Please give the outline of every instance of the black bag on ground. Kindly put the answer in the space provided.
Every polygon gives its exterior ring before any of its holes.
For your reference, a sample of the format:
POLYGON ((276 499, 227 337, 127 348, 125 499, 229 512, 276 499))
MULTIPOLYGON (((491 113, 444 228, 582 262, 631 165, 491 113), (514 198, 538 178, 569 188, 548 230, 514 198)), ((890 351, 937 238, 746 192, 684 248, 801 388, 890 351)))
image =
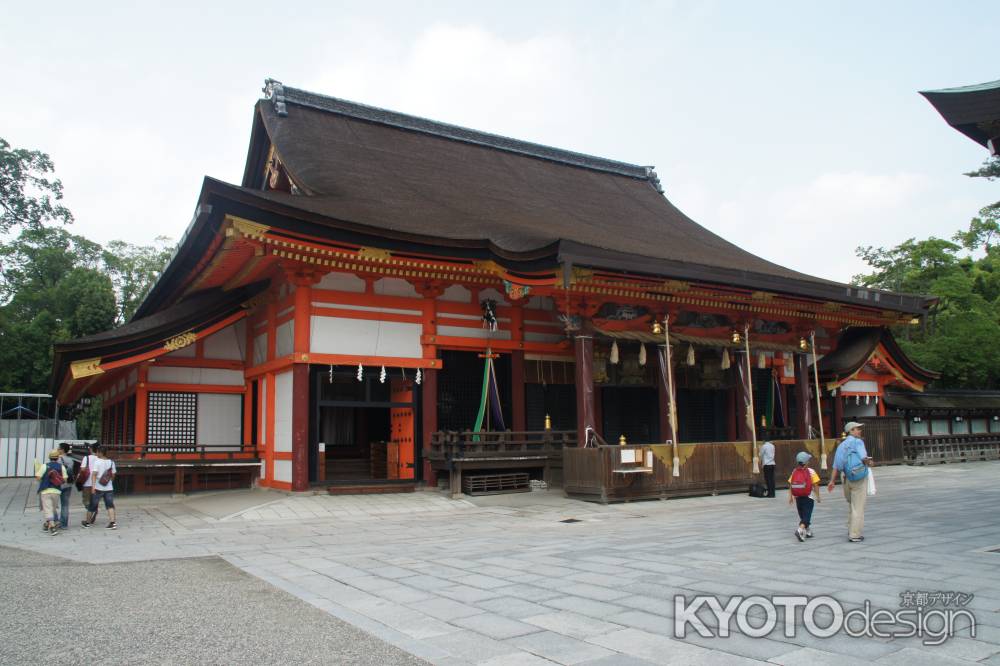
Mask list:
POLYGON ((754 483, 749 485, 749 496, 754 497, 765 497, 766 493, 766 489, 765 486, 759 483, 754 483))

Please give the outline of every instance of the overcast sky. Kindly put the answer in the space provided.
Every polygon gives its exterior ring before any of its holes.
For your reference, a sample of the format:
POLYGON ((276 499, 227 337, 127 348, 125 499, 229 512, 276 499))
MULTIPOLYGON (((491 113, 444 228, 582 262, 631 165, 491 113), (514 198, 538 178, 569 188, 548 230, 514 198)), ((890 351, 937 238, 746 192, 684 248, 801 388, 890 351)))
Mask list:
POLYGON ((984 161, 987 151, 949 128, 917 91, 1000 79, 995 37, 1000 2, 539 2, 394 2, 31 3, 0 0, 0 60, 5 64, 0 99, 0 134, 15 146, 44 150, 54 159, 76 221, 75 231, 102 242, 118 238, 144 244, 161 234, 179 239, 190 219, 204 175, 239 183, 245 161, 254 103, 267 76, 301 88, 500 134, 656 168, 668 198, 702 225, 765 258, 808 273, 845 281, 864 268, 853 252, 858 245, 894 245, 910 237, 949 237, 986 204, 1000 199, 1000 185, 961 175, 984 161))

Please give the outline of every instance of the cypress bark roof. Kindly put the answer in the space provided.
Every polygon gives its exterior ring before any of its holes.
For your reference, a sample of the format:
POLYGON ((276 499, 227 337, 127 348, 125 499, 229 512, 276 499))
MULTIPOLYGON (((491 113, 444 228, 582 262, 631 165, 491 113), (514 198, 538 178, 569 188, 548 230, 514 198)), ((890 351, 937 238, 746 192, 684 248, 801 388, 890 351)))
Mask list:
POLYGON ((480 243, 495 248, 499 257, 537 256, 542 249, 554 248, 553 259, 577 265, 742 286, 917 313, 926 307, 922 297, 861 289, 791 270, 752 254, 694 222, 665 198, 652 168, 552 148, 363 105, 269 82, 270 98, 257 102, 254 132, 243 183, 244 188, 291 207, 401 235, 480 243), (270 144, 303 196, 272 192, 262 193, 264 162, 270 144))
POLYGON ((949 125, 985 147, 990 139, 1000 135, 1000 80, 991 82, 968 86, 920 92, 935 108, 949 125), (986 129, 992 127, 992 132, 986 129))

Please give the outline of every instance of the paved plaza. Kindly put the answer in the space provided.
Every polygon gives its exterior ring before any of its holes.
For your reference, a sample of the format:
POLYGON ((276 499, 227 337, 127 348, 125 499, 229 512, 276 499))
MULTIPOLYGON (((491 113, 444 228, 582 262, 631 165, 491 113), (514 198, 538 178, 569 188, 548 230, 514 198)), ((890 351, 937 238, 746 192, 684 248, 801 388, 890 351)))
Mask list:
MULTIPOLYGON (((1000 526, 996 508, 1000 500, 1000 462, 877 469, 879 496, 869 499, 864 544, 846 541, 846 507, 840 489, 824 496, 814 515, 815 538, 801 543, 794 538, 795 512, 784 499, 752 499, 740 494, 601 506, 564 499, 559 491, 451 500, 431 490, 407 495, 358 496, 290 495, 267 491, 232 491, 187 497, 120 497, 118 531, 79 528, 78 498, 74 493, 72 528, 55 538, 43 535, 32 484, 25 480, 0 480, 0 545, 95 564, 164 560, 165 569, 188 557, 237 568, 223 580, 249 574, 300 601, 375 638, 367 648, 391 664, 408 658, 396 649, 436 664, 853 664, 1000 664, 1000 551, 1000 526), (812 637, 799 625, 791 638, 778 629, 762 639, 735 632, 728 638, 704 638, 690 630, 682 641, 674 637, 674 595, 730 595, 827 594, 854 609, 869 600, 874 608, 899 609, 903 592, 946 591, 974 593, 967 605, 979 622, 974 640, 966 631, 938 646, 924 646, 920 638, 812 637)), ((7 589, 7 613, 27 605, 15 589, 7 589)), ((354 662, 358 653, 316 655, 326 661, 354 662)), ((300 623, 316 623, 316 632, 337 631, 306 613, 300 623)), ((116 570, 114 586, 132 586, 126 569, 116 570)))

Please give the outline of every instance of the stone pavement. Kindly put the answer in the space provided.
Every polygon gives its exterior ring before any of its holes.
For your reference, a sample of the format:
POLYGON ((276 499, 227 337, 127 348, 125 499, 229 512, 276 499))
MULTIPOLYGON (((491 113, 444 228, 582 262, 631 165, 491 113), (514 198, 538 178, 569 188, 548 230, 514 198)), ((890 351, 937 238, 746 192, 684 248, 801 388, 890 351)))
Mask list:
MULTIPOLYGON (((1000 664, 1000 551, 1000 526, 995 517, 1000 494, 1000 462, 876 469, 880 494, 869 501, 864 544, 846 542, 846 506, 839 488, 818 506, 814 515, 815 538, 801 544, 793 537, 796 515, 783 498, 768 500, 735 495, 601 506, 564 499, 558 491, 451 501, 432 491, 405 495, 337 497, 253 491, 193 497, 181 502, 163 498, 120 498, 119 531, 73 529, 55 538, 43 536, 32 490, 26 481, 0 481, 0 543, 94 563, 217 555, 236 566, 409 653, 437 664, 734 664, 767 662, 779 664, 1000 664), (852 609, 869 600, 875 608, 900 609, 900 594, 909 591, 956 591, 976 594, 968 606, 978 623, 975 639, 966 631, 938 646, 924 646, 919 638, 812 637, 799 625, 791 638, 779 629, 760 639, 735 631, 727 638, 704 638, 689 629, 684 639, 674 638, 674 595, 719 594, 724 604, 729 595, 829 594, 852 609)), ((751 608, 753 625, 764 618, 751 608)))

